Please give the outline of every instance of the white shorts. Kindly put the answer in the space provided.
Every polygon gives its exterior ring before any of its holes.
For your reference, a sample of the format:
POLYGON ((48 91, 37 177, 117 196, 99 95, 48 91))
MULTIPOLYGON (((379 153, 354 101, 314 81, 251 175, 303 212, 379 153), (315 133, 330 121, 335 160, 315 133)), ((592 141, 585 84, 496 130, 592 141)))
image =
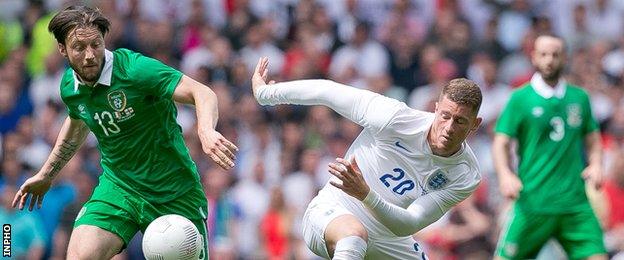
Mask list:
MULTIPOLYGON (((327 259, 330 259, 326 246, 324 235, 326 227, 333 219, 346 214, 355 215, 330 196, 332 195, 321 191, 310 203, 304 214, 302 225, 303 225, 303 237, 306 244, 311 251, 317 255, 327 259)), ((423 251, 422 247, 411 237, 381 236, 373 236, 369 235, 368 245, 365 259, 404 259, 408 260, 420 259, 424 260, 428 259, 423 251)))

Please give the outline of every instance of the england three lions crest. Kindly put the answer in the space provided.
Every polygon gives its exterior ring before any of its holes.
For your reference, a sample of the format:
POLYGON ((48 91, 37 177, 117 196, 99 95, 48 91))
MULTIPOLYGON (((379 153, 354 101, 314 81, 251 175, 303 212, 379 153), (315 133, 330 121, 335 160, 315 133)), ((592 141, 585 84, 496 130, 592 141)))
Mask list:
POLYGON ((120 90, 116 90, 118 91, 113 91, 108 94, 108 100, 109 104, 115 111, 119 112, 124 110, 126 106, 126 96, 124 92, 120 90))
POLYGON ((430 176, 427 182, 427 185, 430 190, 438 190, 442 188, 447 185, 449 181, 448 177, 444 174, 446 173, 440 169, 438 169, 430 176))

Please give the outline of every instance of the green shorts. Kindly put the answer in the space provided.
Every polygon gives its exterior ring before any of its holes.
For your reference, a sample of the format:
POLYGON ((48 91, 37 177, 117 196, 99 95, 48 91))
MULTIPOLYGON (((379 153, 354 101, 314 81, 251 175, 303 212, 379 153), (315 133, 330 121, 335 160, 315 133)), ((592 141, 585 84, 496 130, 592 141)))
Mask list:
POLYGON ((74 224, 74 228, 80 225, 89 225, 96 226, 113 233, 120 237, 124 242, 123 248, 125 248, 136 233, 138 231, 144 232, 148 225, 155 219, 160 216, 168 214, 177 214, 185 217, 192 221, 198 229, 204 239, 204 252, 208 253, 207 230, 206 226, 207 206, 207 202, 203 191, 198 184, 197 187, 190 190, 183 196, 172 201, 160 204, 154 204, 137 195, 133 195, 119 187, 106 178, 101 176, 99 185, 95 188, 91 197, 83 206, 77 216, 74 224))
POLYGON ((551 238, 557 239, 567 254, 569 259, 582 259, 594 255, 607 253, 603 241, 603 235, 602 230, 591 208, 588 208, 580 212, 560 214, 540 214, 525 212, 517 207, 513 207, 509 214, 506 225, 502 231, 497 247, 496 255, 508 259, 534 259, 537 255, 545 243, 551 238))

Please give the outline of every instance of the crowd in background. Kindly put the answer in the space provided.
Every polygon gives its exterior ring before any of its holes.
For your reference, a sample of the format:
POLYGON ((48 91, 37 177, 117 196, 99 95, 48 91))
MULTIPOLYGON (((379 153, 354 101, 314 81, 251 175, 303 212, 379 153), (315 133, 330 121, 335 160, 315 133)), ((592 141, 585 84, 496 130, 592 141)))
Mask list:
MULTIPOLYGON (((269 57, 270 78, 278 81, 315 78, 326 78, 393 97, 416 109, 431 111, 444 84, 454 77, 465 77, 477 81, 484 95, 480 114, 485 123, 468 141, 479 159, 483 177, 482 184, 474 195, 454 208, 439 221, 415 235, 431 259, 487 259, 491 257, 508 204, 499 194, 491 155, 492 127, 512 90, 528 81, 533 73, 530 56, 536 35, 552 32, 565 40, 568 52, 566 79, 590 92, 593 112, 602 129, 605 155, 605 184, 601 190, 589 192, 605 232, 605 241, 611 257, 624 249, 624 96, 624 1, 612 0, 91 0, 82 2, 99 8, 113 25, 105 40, 107 49, 127 48, 155 58, 210 86, 217 94, 219 102, 219 122, 216 129, 239 147, 235 169, 225 173, 203 154, 196 132, 196 119, 193 107, 179 105, 178 116, 190 153, 198 167, 210 206, 208 220, 211 259, 316 259, 302 241, 301 218, 307 204, 328 179, 327 163, 342 156, 361 128, 325 107, 258 106, 250 91, 251 72, 260 57, 269 57)), ((59 96, 59 81, 68 64, 57 51, 55 39, 46 30, 53 14, 74 0, 1 0, 0 5, 0 190, 1 195, 0 222, 14 221, 12 250, 16 257, 63 259, 75 216, 97 183, 101 172, 96 139, 92 135, 63 170, 46 196, 42 208, 30 213, 13 210, 10 205, 14 194, 24 180, 38 171, 50 152, 67 112, 59 96)), ((140 233, 118 259, 142 259, 140 233)), ((554 245, 551 254, 558 254, 554 245)))

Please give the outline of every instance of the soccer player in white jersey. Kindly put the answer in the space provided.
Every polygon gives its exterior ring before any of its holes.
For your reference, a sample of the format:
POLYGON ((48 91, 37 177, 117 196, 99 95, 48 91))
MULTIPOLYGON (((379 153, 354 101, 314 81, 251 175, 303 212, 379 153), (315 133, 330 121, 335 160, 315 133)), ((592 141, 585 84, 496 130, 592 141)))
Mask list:
POLYGON ((454 79, 445 86, 436 105, 435 114, 411 109, 403 103, 369 91, 357 89, 328 80, 300 80, 267 85, 268 59, 261 58, 252 77, 253 94, 261 105, 293 104, 304 105, 324 105, 365 128, 346 152, 345 159, 339 158, 329 165, 329 172, 334 175, 329 182, 309 204, 303 219, 303 233, 306 244, 316 254, 324 258, 345 259, 426 259, 426 255, 411 235, 437 220, 452 207, 472 194, 480 182, 481 177, 476 157, 465 141, 466 137, 477 129, 481 122, 477 115, 482 99, 481 91, 475 83, 466 79, 454 79))

